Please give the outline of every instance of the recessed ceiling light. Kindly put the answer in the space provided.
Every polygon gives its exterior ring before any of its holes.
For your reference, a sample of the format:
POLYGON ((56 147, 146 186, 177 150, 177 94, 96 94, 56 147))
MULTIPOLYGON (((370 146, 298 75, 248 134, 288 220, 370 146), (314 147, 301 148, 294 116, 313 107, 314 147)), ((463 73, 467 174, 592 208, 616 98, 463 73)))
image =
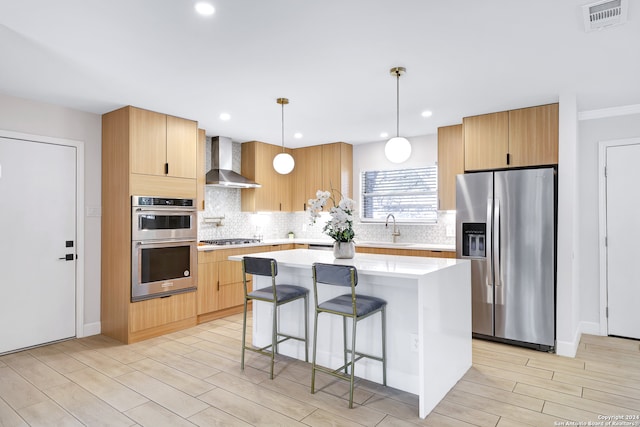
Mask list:
POLYGON ((303 134, 299 132, 298 132, 294 134, 294 138, 299 139, 303 137, 303 134))
POLYGON ((431 112, 433 111, 426 110, 421 113, 422 117, 428 118, 426 117, 431 117, 433 113, 431 112))
POLYGON ((220 119, 221 120, 226 121, 230 120, 231 117, 230 114, 226 113, 221 113, 219 117, 220 119))
POLYGON ((209 3, 207 2, 199 2, 195 4, 195 9, 200 15, 207 16, 213 15, 215 11, 214 7, 209 3))
POLYGON ((382 138, 386 138, 390 135, 386 132, 382 132, 381 134, 380 132, 380 137, 382 138))

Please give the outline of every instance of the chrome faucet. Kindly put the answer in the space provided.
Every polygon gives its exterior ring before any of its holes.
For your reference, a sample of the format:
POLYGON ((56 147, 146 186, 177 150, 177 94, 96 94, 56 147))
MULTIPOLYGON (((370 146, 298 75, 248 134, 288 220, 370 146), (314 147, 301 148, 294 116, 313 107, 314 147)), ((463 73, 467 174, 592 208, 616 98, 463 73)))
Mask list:
POLYGON ((389 218, 391 217, 393 221, 393 228, 391 233, 392 237, 392 243, 396 243, 396 236, 400 236, 400 232, 396 225, 396 220, 394 215, 390 213, 390 214, 387 215, 386 219, 385 228, 388 228, 389 222, 389 218))

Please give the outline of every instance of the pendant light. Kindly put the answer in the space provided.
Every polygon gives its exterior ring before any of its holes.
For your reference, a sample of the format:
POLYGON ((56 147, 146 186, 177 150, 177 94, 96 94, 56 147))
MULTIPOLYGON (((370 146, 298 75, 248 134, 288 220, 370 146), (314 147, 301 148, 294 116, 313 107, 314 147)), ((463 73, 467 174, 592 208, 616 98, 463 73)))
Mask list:
POLYGON ((289 154, 285 152, 284 141, 284 105, 288 104, 289 100, 286 98, 278 98, 276 102, 282 106, 282 152, 276 155, 273 160, 273 166, 277 173, 285 175, 288 174, 294 169, 295 163, 293 157, 289 154))
POLYGON ((407 160, 411 153, 411 143, 405 138, 399 136, 399 77, 406 72, 406 68, 402 67, 395 67, 390 70, 391 75, 397 77, 397 126, 396 137, 391 138, 385 145, 385 155, 390 162, 397 163, 401 163, 407 160))

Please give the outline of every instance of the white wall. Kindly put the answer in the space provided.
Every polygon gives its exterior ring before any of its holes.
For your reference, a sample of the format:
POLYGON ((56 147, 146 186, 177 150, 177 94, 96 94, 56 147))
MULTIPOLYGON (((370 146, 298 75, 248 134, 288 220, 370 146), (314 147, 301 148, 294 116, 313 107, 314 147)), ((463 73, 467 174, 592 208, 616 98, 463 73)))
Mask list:
MULTIPOLYGON (((594 328, 599 328, 600 286, 599 236, 598 232, 599 222, 599 205, 598 182, 600 172, 598 166, 598 148, 599 142, 627 138, 640 137, 640 114, 631 114, 597 119, 583 120, 579 121, 578 168, 578 208, 579 214, 577 228, 578 246, 580 254, 578 267, 579 271, 580 295, 580 318, 590 330, 594 328)), ((637 187, 638 183, 629 183, 629 190, 637 187)))
MULTIPOLYGON (((36 102, 0 94, 0 129, 29 134, 83 141, 85 157, 84 159, 85 171, 84 193, 85 207, 101 207, 101 116, 44 103, 36 102)), ((101 230, 100 217, 86 217, 84 230, 85 238, 85 252, 77 255, 84 258, 85 267, 84 280, 84 315, 85 335, 99 333, 100 311, 100 238, 101 230)))

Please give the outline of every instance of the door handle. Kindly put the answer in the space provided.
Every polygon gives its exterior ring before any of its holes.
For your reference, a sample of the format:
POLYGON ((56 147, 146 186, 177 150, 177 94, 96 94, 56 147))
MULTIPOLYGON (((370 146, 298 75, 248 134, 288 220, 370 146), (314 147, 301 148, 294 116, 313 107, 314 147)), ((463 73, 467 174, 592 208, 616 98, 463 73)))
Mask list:
POLYGON ((63 257, 58 258, 59 260, 72 261, 74 260, 74 254, 67 254, 63 257))

